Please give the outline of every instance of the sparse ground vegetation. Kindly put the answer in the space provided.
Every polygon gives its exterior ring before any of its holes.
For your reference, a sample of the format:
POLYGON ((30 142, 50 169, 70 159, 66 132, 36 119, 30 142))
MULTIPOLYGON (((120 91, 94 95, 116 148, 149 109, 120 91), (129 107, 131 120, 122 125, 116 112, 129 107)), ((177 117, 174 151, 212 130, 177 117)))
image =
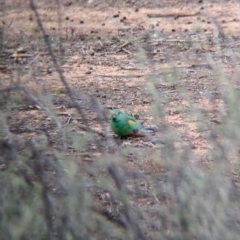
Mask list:
POLYGON ((240 233, 239 145, 240 137, 239 51, 240 47, 239 33, 240 5, 237 1, 130 1, 45 1, 9 1, 1 1, 0 96, 0 239, 135 239, 197 240, 208 239, 237 240, 240 233), (122 109, 136 117, 144 125, 155 125, 160 131, 148 138, 131 138, 121 139, 113 134, 109 125, 109 111, 116 108, 122 109))

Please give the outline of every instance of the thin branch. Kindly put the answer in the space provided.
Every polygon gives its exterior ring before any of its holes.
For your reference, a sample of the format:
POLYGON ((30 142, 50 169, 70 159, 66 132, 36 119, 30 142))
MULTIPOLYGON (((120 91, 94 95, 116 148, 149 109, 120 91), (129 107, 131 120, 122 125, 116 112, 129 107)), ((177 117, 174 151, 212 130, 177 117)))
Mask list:
POLYGON ((195 12, 197 13, 188 14, 190 13, 173 13, 165 14, 155 13, 151 13, 147 14, 147 17, 152 18, 163 18, 174 17, 176 19, 180 17, 188 17, 195 16, 200 14, 200 12, 195 12))
POLYGON ((82 116, 83 120, 89 131, 91 130, 89 124, 85 115, 80 106, 73 96, 74 96, 74 94, 72 90, 66 80, 62 70, 58 62, 51 45, 49 41, 48 35, 46 33, 45 28, 44 28, 38 12, 35 5, 34 0, 30 0, 30 6, 35 15, 37 22, 38 25, 43 35, 47 48, 48 51, 55 68, 58 74, 60 79, 64 85, 64 87, 65 87, 69 97, 76 107, 76 108, 81 116, 82 116))

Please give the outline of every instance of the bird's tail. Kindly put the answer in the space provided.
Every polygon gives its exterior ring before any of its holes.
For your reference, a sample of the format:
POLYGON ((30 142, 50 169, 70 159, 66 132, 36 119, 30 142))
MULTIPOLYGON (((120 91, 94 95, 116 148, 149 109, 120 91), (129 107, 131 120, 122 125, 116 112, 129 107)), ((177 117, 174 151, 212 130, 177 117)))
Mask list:
POLYGON ((160 138, 158 137, 157 139, 152 136, 156 134, 155 133, 160 131, 157 127, 147 126, 148 127, 144 127, 141 129, 140 130, 136 136, 144 137, 148 139, 151 143, 155 145, 156 144, 158 144, 167 145, 168 143, 165 138, 160 138))
POLYGON ((142 136, 151 135, 157 132, 158 130, 158 128, 157 127, 145 126, 147 127, 143 127, 143 128, 139 130, 138 135, 138 136, 142 136))
POLYGON ((158 130, 158 128, 157 127, 147 126, 148 127, 143 127, 143 129, 141 130, 152 132, 157 132, 158 130))

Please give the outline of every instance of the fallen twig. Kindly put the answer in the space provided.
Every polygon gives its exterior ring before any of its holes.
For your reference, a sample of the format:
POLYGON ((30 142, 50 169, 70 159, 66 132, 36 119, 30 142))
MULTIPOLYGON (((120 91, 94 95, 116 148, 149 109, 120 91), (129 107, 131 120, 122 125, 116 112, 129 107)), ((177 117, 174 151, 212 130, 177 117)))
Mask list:
POLYGON ((79 124, 78 123, 78 127, 83 130, 87 132, 89 132, 97 134, 103 137, 108 137, 102 132, 91 128, 90 130, 88 127, 87 127, 83 125, 79 124))
POLYGON ((132 66, 121 66, 121 69, 126 70, 140 70, 142 69, 132 66))
POLYGON ((194 43, 192 42, 196 43, 194 42, 199 43, 203 43, 207 42, 208 44, 208 41, 203 39, 196 40, 186 39, 181 39, 177 40, 171 39, 161 39, 150 43, 149 45, 152 46, 156 46, 162 44, 163 42, 178 43, 194 43))
MULTIPOLYGON (((152 77, 161 75, 165 74, 174 73, 174 71, 169 67, 170 68, 159 69, 159 72, 155 73, 148 73, 130 74, 121 74, 123 75, 110 74, 98 73, 94 75, 96 76, 112 78, 124 78, 141 77, 152 77)), ((188 68, 205 67, 211 69, 212 67, 208 64, 192 64, 190 65, 185 65, 175 66, 172 68, 188 68)), ((124 68, 127 70, 136 70, 134 69, 128 69, 124 68)))
POLYGON ((69 116, 67 122, 61 126, 63 127, 67 126, 70 122, 70 121, 72 118, 73 117, 69 116))
POLYGON ((170 17, 174 17, 175 19, 181 17, 189 17, 199 15, 200 12, 198 12, 190 14, 186 13, 188 14, 182 13, 173 13, 165 14, 155 13, 151 13, 147 14, 147 17, 152 18, 156 18, 167 17, 165 18, 170 17))
POLYGON ((131 41, 128 41, 119 46, 118 47, 119 50, 123 50, 121 49, 129 45, 130 43, 131 45, 131 41))
POLYGON ((26 67, 30 66, 33 62, 35 62, 40 54, 39 53, 35 56, 37 57, 33 57, 35 58, 31 60, 26 66, 26 67))
POLYGON ((133 53, 124 48, 122 48, 122 52, 123 51, 129 54, 129 55, 133 55, 131 54, 133 53))
POLYGON ((166 72, 156 73, 142 74, 138 73, 140 74, 124 74, 120 75, 112 74, 102 74, 104 73, 95 74, 95 76, 105 77, 112 78, 125 78, 140 77, 158 76, 164 74, 171 72, 169 71, 164 71, 166 72))

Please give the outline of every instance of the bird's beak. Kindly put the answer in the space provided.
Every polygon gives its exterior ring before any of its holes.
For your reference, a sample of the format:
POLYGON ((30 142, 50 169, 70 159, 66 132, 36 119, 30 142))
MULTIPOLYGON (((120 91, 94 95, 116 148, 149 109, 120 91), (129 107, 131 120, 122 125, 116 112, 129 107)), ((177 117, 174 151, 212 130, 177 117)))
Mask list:
POLYGON ((117 116, 118 115, 114 112, 111 112, 110 118, 114 120, 116 120, 117 116))

